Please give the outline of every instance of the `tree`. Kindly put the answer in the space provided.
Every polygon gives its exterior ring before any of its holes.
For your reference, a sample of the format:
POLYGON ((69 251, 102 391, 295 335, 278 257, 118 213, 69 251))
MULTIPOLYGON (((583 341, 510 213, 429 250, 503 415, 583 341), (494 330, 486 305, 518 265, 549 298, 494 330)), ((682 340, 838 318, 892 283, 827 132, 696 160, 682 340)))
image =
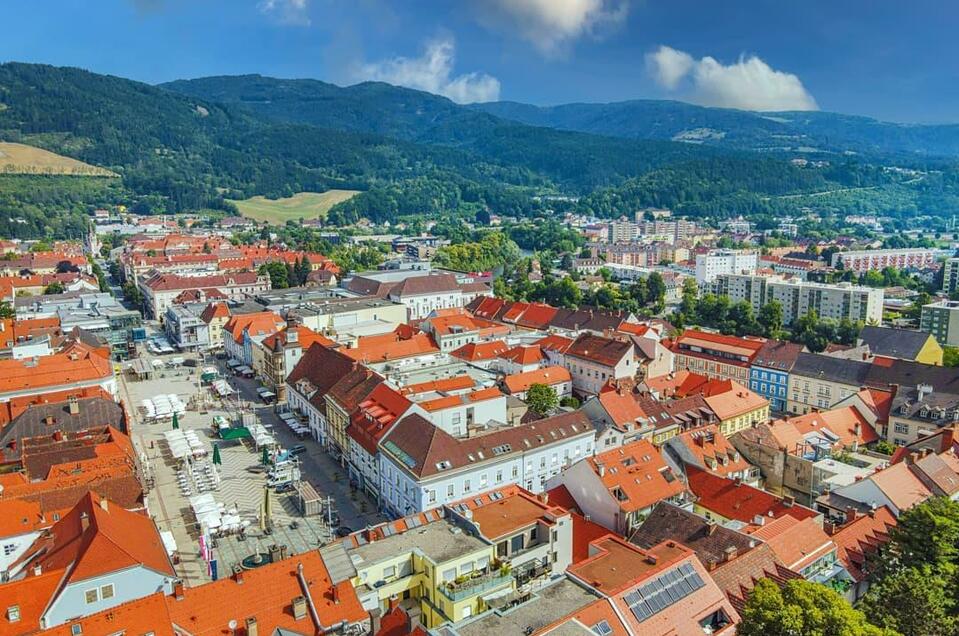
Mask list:
POLYGON ((573 257, 571 253, 567 252, 568 253, 563 254, 561 261, 560 268, 567 272, 572 271, 574 265, 574 261, 573 257))
POLYGON ((660 312, 665 307, 666 285, 664 280, 659 272, 652 272, 646 280, 647 286, 647 291, 646 304, 653 306, 656 313, 660 312))
POLYGON ((286 264, 278 261, 274 261, 262 264, 257 272, 261 275, 269 275, 271 282, 272 289, 284 289, 289 287, 289 272, 286 264))
POLYGON ((560 400, 560 406, 566 407, 574 409, 579 409, 581 402, 575 397, 571 396, 567 396, 560 400))
POLYGON ((859 607, 873 623, 895 630, 905 636, 954 636, 959 626, 953 613, 954 603, 947 592, 948 584, 945 578, 928 566, 921 568, 909 568, 874 583, 859 607))
POLYGON ((946 497, 934 497, 902 513, 895 528, 890 531, 891 540, 884 552, 886 556, 881 560, 886 563, 893 562, 900 568, 921 568, 929 565, 938 571, 952 573, 959 564, 959 504, 946 497))
POLYGON ((681 295, 680 313, 682 314, 687 322, 695 322, 698 308, 698 284, 694 278, 690 277, 683 280, 681 295))
POLYGON ((943 366, 948 367, 954 367, 959 366, 959 348, 955 347, 945 346, 943 348, 943 366))
POLYGON ((526 398, 526 402, 530 409, 540 415, 545 415, 550 412, 558 406, 559 402, 555 389, 548 385, 540 384, 532 384, 527 391, 526 398))
POLYGON ((56 294, 60 294, 64 293, 65 289, 62 283, 55 281, 46 286, 43 293, 46 295, 56 294))
POLYGON ((8 301, 0 301, 0 318, 5 319, 15 318, 15 311, 13 305, 8 301))
POLYGON ((777 300, 771 300, 761 307, 757 316, 757 320, 767 337, 775 338, 782 331, 784 322, 784 314, 782 304, 777 300))
POLYGON ((862 612, 856 610, 835 591, 823 585, 800 579, 790 581, 781 589, 769 579, 760 579, 752 591, 742 613, 742 619, 737 629, 737 636, 893 636, 896 632, 869 624, 862 612))

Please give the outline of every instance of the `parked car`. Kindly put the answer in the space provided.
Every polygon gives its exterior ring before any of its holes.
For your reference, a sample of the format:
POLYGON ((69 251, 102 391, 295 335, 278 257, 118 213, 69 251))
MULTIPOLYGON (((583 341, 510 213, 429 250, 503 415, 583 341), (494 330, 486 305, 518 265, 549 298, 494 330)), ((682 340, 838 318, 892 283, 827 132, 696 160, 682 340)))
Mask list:
POLYGON ((294 491, 296 485, 291 481, 278 484, 275 488, 275 493, 280 494, 294 491))
POLYGON ((306 446, 302 444, 298 444, 291 447, 288 451, 289 457, 296 457, 306 452, 307 450, 306 446))
POLYGON ((346 526, 340 526, 336 528, 335 533, 337 537, 345 537, 350 535, 354 532, 352 529, 346 526))

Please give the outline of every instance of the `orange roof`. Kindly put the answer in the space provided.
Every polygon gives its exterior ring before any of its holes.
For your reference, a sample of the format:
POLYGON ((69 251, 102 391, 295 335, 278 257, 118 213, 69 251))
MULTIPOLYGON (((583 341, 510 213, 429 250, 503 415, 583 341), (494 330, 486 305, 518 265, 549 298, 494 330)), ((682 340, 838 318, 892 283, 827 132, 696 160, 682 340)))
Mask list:
POLYGON ((509 333, 509 328, 492 322, 463 313, 449 315, 442 315, 429 318, 424 321, 430 325, 434 334, 438 336, 454 335, 459 333, 479 331, 487 337, 495 335, 504 335, 509 333))
POLYGON ((751 466, 722 433, 717 425, 709 425, 689 430, 679 434, 675 440, 681 441, 687 450, 697 459, 699 464, 720 475, 726 476, 748 470, 751 466))
POLYGON ((371 363, 440 352, 431 335, 420 333, 404 339, 392 334, 386 334, 387 340, 380 336, 360 337, 355 348, 344 349, 340 350, 351 358, 358 361, 371 363))
POLYGON ((631 588, 638 582, 649 578, 693 556, 692 550, 674 542, 664 542, 648 550, 644 550, 619 537, 610 534, 593 542, 591 546, 591 556, 587 559, 569 567, 567 571, 591 587, 607 595, 614 595, 631 588))
POLYGON ((503 397, 503 394, 496 386, 465 394, 445 396, 420 402, 417 403, 420 407, 429 412, 434 412, 458 406, 463 404, 472 403, 503 397))
POLYGON ((464 391, 475 387, 475 380, 467 374, 463 374, 457 376, 436 380, 407 385, 401 388, 401 392, 405 395, 416 394, 428 392, 441 392, 464 391))
POLYGON ((527 391, 533 384, 554 385, 572 381, 569 373, 565 368, 557 366, 550 366, 531 371, 505 376, 504 383, 509 393, 514 394, 527 391))
POLYGON ((788 516, 784 516, 767 523, 751 532, 752 536, 765 541, 787 568, 799 572, 827 554, 836 550, 836 546, 819 524, 818 520, 812 517, 798 521, 788 516))
POLYGON ((734 380, 720 380, 716 379, 709 382, 698 388, 696 392, 702 394, 706 402, 720 420, 722 421, 761 409, 769 404, 767 400, 734 380))
POLYGON ((834 446, 843 447, 863 446, 880 439, 872 425, 866 420, 854 405, 821 412, 814 412, 774 422, 770 425, 770 432, 782 448, 792 453, 807 435, 828 431, 838 439, 834 446))
POLYGON ((168 596, 166 601, 171 621, 193 636, 221 636, 230 632, 229 623, 235 619, 241 626, 246 617, 256 617, 259 634, 272 634, 277 628, 300 634, 324 633, 339 623, 358 623, 368 620, 368 614, 362 607, 350 580, 333 584, 328 571, 318 551, 313 550, 281 561, 242 572, 242 584, 233 577, 183 590, 182 597, 168 596), (304 618, 297 620, 292 613, 292 600, 305 594, 297 572, 301 569, 321 626, 314 626, 309 610, 304 618))
POLYGON ((566 625, 572 625, 576 634, 601 633, 611 636, 628 636, 632 634, 623 622, 613 604, 613 600, 608 598, 602 598, 547 626, 533 633, 533 636, 549 634, 566 625), (604 620, 609 629, 601 631, 595 627, 604 620))
POLYGON ((378 442, 389 430, 392 425, 412 406, 411 402, 384 382, 377 385, 359 405, 357 411, 351 419, 351 425, 347 427, 347 434, 354 439, 372 456, 376 455, 378 442))
POLYGON ((689 490, 695 495, 697 505, 725 518, 750 523, 760 517, 767 521, 787 515, 796 520, 819 516, 816 511, 798 504, 786 502, 772 494, 742 483, 737 480, 731 480, 691 465, 686 465, 686 473, 689 490))
POLYGON ((644 336, 652 327, 647 324, 640 324, 624 322, 618 326, 617 331, 638 336, 644 336))
POLYGON ((896 518, 885 505, 865 515, 859 515, 834 532, 831 537, 838 548, 837 557, 856 582, 861 581, 865 576, 866 559, 875 553, 879 548, 890 540, 889 532, 896 524, 896 518))
POLYGON ((74 636, 73 626, 79 624, 81 628, 83 636, 110 636, 121 632, 125 634, 144 634, 151 633, 157 636, 174 636, 175 632, 173 627, 166 600, 162 591, 152 594, 85 617, 73 619, 63 624, 43 631, 44 636, 74 636))
POLYGON ((537 364, 545 359, 539 346, 526 346, 518 345, 499 355, 499 358, 513 362, 520 365, 528 365, 537 364))
MULTIPOLYGON (((293 328, 297 335, 297 341, 302 349, 308 350, 315 342, 327 347, 337 345, 334 341, 324 336, 305 326, 299 325, 293 328)), ((281 345, 285 345, 289 343, 289 328, 285 328, 272 334, 263 340, 262 345, 268 350, 272 350, 278 341, 281 345)))
POLYGON ((475 361, 488 360, 496 358, 509 349, 505 342, 497 340, 488 342, 479 342, 469 343, 451 352, 452 356, 468 361, 475 361))
MULTIPOLYGON (((52 515, 46 515, 38 502, 4 498, 0 500, 0 538, 12 537, 43 529, 49 527, 53 524, 52 515)), ((11 477, 15 475, 23 483, 24 476, 20 473, 11 473, 11 477)), ((59 512, 62 516, 67 510, 53 512, 59 512)))
POLYGON ((67 581, 80 581, 139 565, 170 576, 176 576, 159 533, 152 519, 142 514, 129 511, 90 492, 78 502, 71 511, 51 528, 49 535, 39 538, 28 553, 33 554, 37 549, 44 548, 41 556, 28 565, 42 565, 43 571, 66 570, 67 581))
POLYGON ((61 333, 61 324, 58 316, 46 318, 30 318, 17 320, 11 319, 0 319, 0 347, 10 347, 19 342, 46 335, 52 335, 61 333))
POLYGON ((19 391, 31 391, 35 393, 37 389, 50 388, 78 383, 100 381, 113 375, 112 365, 109 360, 95 353, 88 347, 81 345, 73 345, 68 352, 39 357, 34 359, 8 360, 0 360, 0 393, 19 391))
POLYGON ((494 500, 488 497, 491 493, 485 493, 487 497, 480 496, 462 500, 457 503, 472 510, 472 521, 478 525, 481 533, 486 539, 494 541, 540 522, 550 526, 554 524, 557 518, 567 514, 566 510, 543 501, 528 491, 515 485, 511 485, 498 490, 500 497, 494 500))
POLYGON ((868 478, 882 491, 893 505, 900 511, 906 510, 932 496, 932 493, 915 475, 906 462, 902 462, 876 472, 868 478))
POLYGON ((553 351, 564 352, 573 344, 574 340, 555 334, 550 334, 535 343, 544 351, 553 351))
POLYGON ((83 400, 87 398, 100 397, 113 400, 115 398, 100 386, 92 386, 79 389, 56 390, 48 392, 37 393, 27 396, 12 398, 8 401, 0 403, 0 427, 13 420, 33 405, 65 402, 72 397, 83 400))
POLYGON ((683 483, 675 476, 659 452, 650 441, 644 439, 632 442, 626 445, 588 458, 590 465, 608 491, 616 491, 619 496, 614 496, 622 510, 630 512, 646 509, 665 499, 679 495, 685 490, 683 483))
POLYGON ((201 314, 201 318, 204 322, 209 323, 216 318, 228 318, 230 315, 230 311, 228 305, 223 302, 215 302, 207 305, 201 314))
POLYGON ((0 620, 0 636, 17 636, 35 633, 39 630, 41 618, 46 610, 48 603, 59 588, 63 575, 63 571, 47 571, 38 576, 32 576, 5 583, 0 583, 0 598, 2 602, 4 614, 0 620), (20 614, 20 620, 12 623, 8 621, 5 615, 6 607, 19 606, 20 614))
POLYGON ((682 370, 658 376, 645 378, 644 383, 650 391, 657 394, 660 398, 681 397, 696 393, 698 389, 709 381, 708 377, 686 370, 682 370))
POLYGON ((246 331, 251 337, 258 336, 266 336, 276 332, 285 325, 285 321, 277 314, 271 311, 240 314, 231 317, 224 326, 225 330, 230 333, 236 343, 240 345, 243 341, 243 335, 246 331))

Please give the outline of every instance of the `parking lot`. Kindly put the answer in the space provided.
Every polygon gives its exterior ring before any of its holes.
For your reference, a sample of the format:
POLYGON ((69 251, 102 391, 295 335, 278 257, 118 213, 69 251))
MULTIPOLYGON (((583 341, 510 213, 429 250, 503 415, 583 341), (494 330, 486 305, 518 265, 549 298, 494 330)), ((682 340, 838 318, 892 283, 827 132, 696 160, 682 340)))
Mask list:
MULTIPOLYGON (((228 511, 234 509, 246 527, 244 532, 216 538, 213 553, 220 577, 229 572, 232 566, 255 552, 266 553, 272 545, 285 545, 291 554, 313 549, 331 540, 337 527, 344 526, 355 530, 384 520, 373 501, 351 488, 345 473, 311 438, 300 439, 278 418, 273 406, 262 403, 256 395, 257 380, 230 376, 224 361, 207 356, 207 360, 196 367, 181 366, 158 368, 151 379, 137 380, 131 373, 123 373, 121 395, 130 410, 132 419, 131 433, 137 448, 148 458, 146 471, 151 488, 147 497, 148 506, 160 529, 172 532, 177 545, 179 560, 175 567, 179 575, 191 586, 210 580, 207 565, 200 555, 200 531, 187 496, 176 478, 181 461, 172 456, 162 433, 172 429, 171 423, 148 423, 138 408, 144 399, 173 393, 189 406, 187 412, 177 420, 181 431, 194 430, 211 455, 214 442, 218 445, 222 463, 219 468, 219 485, 211 494, 228 511), (262 454, 256 451, 251 440, 225 441, 218 438, 212 427, 214 416, 237 418, 240 412, 253 412, 261 423, 273 429, 276 438, 284 449, 303 443, 307 450, 298 457, 302 480, 309 482, 324 501, 323 516, 303 517, 297 509, 295 493, 270 493, 271 527, 265 533, 261 528, 261 511, 265 496, 266 475, 261 463, 262 454), (215 363, 223 376, 238 392, 238 399, 218 400, 207 386, 200 386, 198 377, 202 367, 215 363)), ((142 357, 148 360, 196 357, 182 354, 155 355, 143 349, 142 357)))

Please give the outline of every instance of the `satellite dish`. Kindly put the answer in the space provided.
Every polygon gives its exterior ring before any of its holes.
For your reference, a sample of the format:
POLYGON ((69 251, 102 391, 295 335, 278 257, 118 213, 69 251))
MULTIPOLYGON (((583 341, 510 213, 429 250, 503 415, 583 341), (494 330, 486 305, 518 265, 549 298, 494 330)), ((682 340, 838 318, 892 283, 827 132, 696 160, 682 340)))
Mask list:
POLYGON ((235 619, 231 619, 228 624, 229 629, 231 630, 235 630, 237 626, 237 622, 235 619))

